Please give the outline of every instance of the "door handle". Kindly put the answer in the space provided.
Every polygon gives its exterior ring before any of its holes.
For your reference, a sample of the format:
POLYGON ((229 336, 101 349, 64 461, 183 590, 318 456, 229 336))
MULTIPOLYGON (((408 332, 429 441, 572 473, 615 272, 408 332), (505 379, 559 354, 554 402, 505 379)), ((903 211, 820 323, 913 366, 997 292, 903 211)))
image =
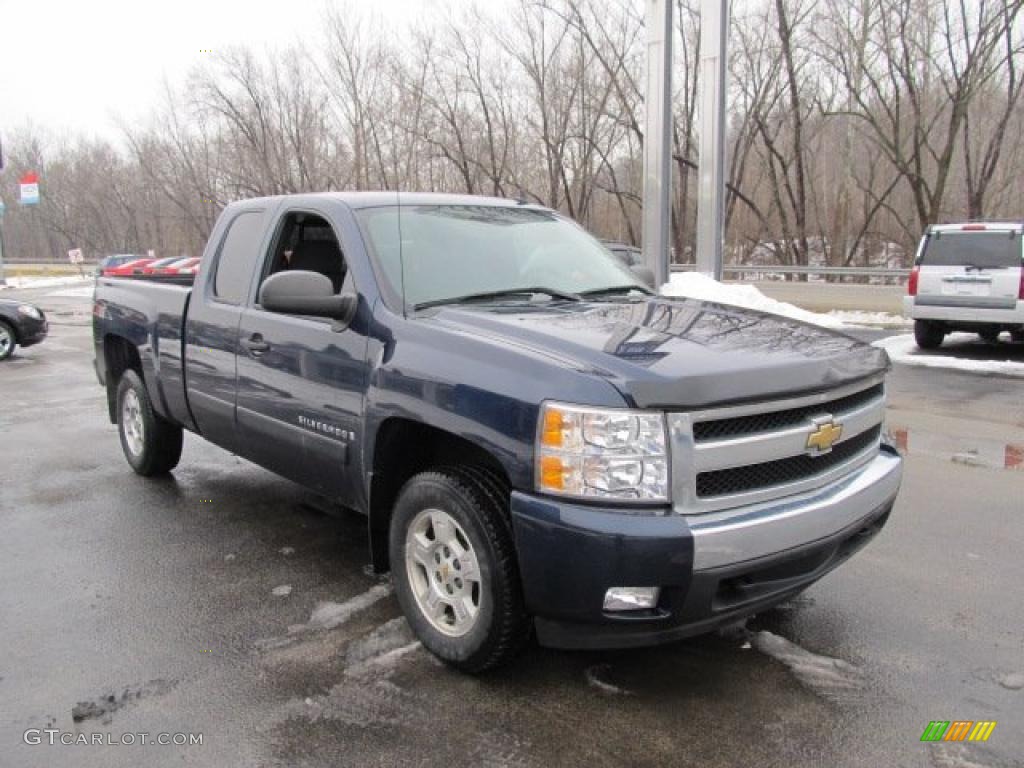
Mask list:
POLYGON ((263 339, 262 334, 255 333, 247 339, 243 339, 241 343, 252 355, 259 356, 270 349, 270 344, 263 339))

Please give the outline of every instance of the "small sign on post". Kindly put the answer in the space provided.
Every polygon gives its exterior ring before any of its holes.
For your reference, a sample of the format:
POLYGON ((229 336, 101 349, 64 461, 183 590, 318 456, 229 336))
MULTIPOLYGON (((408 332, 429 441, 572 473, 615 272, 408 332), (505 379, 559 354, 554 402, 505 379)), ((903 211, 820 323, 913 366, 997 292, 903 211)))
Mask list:
POLYGON ((38 205, 40 201, 40 197, 38 175, 34 172, 25 172, 19 181, 20 187, 20 201, 23 206, 38 205))
POLYGON ((84 274, 81 266, 85 260, 81 249, 76 248, 68 251, 68 260, 70 264, 78 266, 79 274, 84 277, 84 274))

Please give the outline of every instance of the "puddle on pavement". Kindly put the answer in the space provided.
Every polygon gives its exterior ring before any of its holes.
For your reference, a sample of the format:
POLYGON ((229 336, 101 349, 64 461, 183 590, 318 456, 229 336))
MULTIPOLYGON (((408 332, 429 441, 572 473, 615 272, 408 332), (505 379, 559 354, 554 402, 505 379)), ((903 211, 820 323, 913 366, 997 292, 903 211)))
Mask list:
POLYGON ((1024 443, 1011 443, 981 438, 950 435, 891 425, 887 431, 901 453, 911 455, 925 455, 945 459, 958 464, 996 469, 1024 471, 1024 443))

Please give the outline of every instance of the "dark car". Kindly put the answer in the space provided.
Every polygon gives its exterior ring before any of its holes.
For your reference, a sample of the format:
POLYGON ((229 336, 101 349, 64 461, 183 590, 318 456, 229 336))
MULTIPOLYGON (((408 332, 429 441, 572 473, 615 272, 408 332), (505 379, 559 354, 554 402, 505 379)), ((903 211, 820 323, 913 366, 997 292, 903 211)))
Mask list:
POLYGON ((620 260, 626 267, 635 267, 643 264, 643 257, 641 249, 635 246, 613 241, 601 241, 603 246, 620 260))
POLYGON ((110 270, 121 266, 129 262, 138 260, 140 257, 133 254, 117 254, 105 257, 98 263, 96 270, 96 275, 104 274, 108 274, 110 270))
POLYGON ((48 324, 45 316, 39 308, 31 304, 10 300, 0 300, 0 361, 6 360, 13 352, 17 344, 26 347, 39 343, 47 336, 48 324))

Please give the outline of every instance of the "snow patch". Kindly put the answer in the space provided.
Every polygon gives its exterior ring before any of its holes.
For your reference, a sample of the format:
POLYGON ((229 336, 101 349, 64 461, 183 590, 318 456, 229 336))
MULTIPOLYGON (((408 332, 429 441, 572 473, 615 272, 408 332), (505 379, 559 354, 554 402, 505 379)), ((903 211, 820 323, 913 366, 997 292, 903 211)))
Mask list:
POLYGON ((390 584, 378 584, 370 589, 344 602, 321 601, 317 603, 308 622, 304 624, 293 624, 288 627, 286 636, 272 637, 258 640, 253 644, 257 651, 272 651, 288 647, 301 640, 309 633, 337 628, 361 611, 369 607, 390 594, 392 590, 390 584))
POLYGON ((346 670, 346 676, 364 676, 371 673, 386 673, 392 671, 400 660, 409 654, 421 648, 421 644, 418 640, 406 644, 369 658, 365 661, 346 670))
POLYGON ((303 718, 311 722, 336 721, 362 728, 388 729, 396 727, 412 728, 436 735, 437 717, 431 710, 432 701, 424 701, 420 697, 394 685, 386 678, 348 678, 330 688, 327 693, 289 701, 277 713, 273 720, 284 722, 294 718, 303 718))
MULTIPOLYGON (((965 745, 956 745, 938 744, 933 746, 930 755, 932 764, 938 768, 993 768, 987 763, 981 763, 976 760, 976 749, 968 750, 965 745)), ((978 745, 970 745, 976 748, 978 745)))
POLYGON ((77 275, 72 276, 15 276, 6 278, 6 285, 0 285, 0 290, 7 289, 45 288, 59 286, 81 284, 86 278, 77 275))
POLYGON ((287 547, 282 547, 279 551, 279 553, 285 556, 289 556, 295 552, 295 548, 286 546, 287 547))
POLYGON ((841 659, 815 654, 782 637, 767 631, 759 631, 751 635, 751 641, 756 649, 785 665, 800 682, 816 693, 828 699, 837 700, 850 698, 863 687, 862 673, 857 667, 841 659))
POLYGON ((902 316, 883 312, 872 312, 857 310, 832 310, 827 315, 840 321, 845 325, 890 328, 907 328, 912 327, 913 321, 902 316))
POLYGON ((355 664, 408 645, 415 639, 404 617, 399 616, 382 624, 363 637, 353 642, 349 647, 346 654, 346 658, 349 663, 355 664))
POLYGON ((282 597, 290 595, 292 591, 292 587, 289 585, 281 585, 272 589, 271 593, 275 596, 282 597))
POLYGON ((84 297, 88 298, 93 296, 94 290, 94 284, 90 283, 83 286, 64 289, 52 292, 46 294, 47 297, 66 297, 70 298, 75 297, 79 298, 84 297))
POLYGON ((1010 690, 1019 690, 1024 689, 1024 674, 1020 673, 1011 673, 1001 677, 998 682, 1003 687, 1010 690))
POLYGON ((603 674, 608 672, 611 668, 609 664, 599 664, 587 668, 584 673, 585 679, 588 685, 606 694, 613 695, 633 695, 630 691, 619 687, 607 682, 599 677, 603 674))
POLYGON ((828 315, 810 312, 784 302, 769 298, 752 285, 740 284, 724 284, 698 272, 679 272, 671 275, 669 282, 662 286, 661 293, 666 296, 691 298, 712 303, 725 304, 764 312, 829 328, 841 328, 845 325, 842 319, 828 315))
MULTIPOLYGON (((948 355, 924 353, 919 349, 912 334, 889 337, 873 342, 874 346, 885 350, 893 362, 907 365, 932 368, 943 368, 969 372, 992 373, 1024 378, 1024 362, 1009 360, 990 360, 962 359, 948 355)), ((961 342, 975 339, 973 334, 953 333, 946 337, 949 342, 961 342)))
POLYGON ((289 628, 289 633, 294 634, 305 630, 332 629, 339 626, 349 620, 352 616, 391 594, 392 590, 389 584, 378 584, 361 594, 341 603, 326 601, 319 602, 314 609, 307 624, 289 628))

